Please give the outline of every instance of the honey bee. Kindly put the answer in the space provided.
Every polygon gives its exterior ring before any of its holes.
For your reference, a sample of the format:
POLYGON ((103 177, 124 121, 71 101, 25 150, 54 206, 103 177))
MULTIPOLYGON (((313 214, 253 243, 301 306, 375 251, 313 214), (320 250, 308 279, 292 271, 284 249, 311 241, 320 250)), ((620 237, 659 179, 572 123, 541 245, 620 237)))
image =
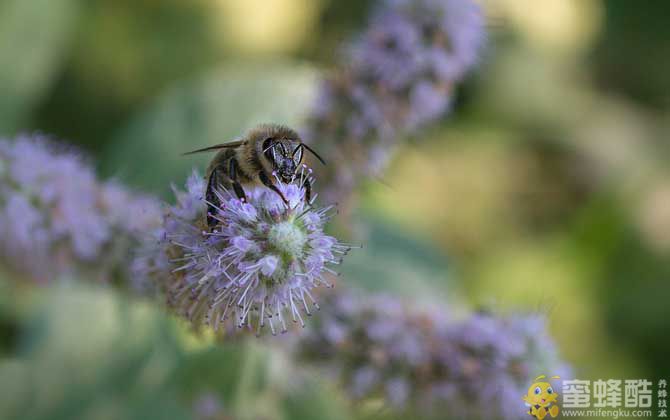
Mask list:
MULTIPOLYGON (((241 139, 204 148, 185 153, 187 155, 202 152, 219 150, 207 168, 205 179, 207 180, 206 199, 208 205, 207 222, 210 229, 218 222, 214 216, 217 207, 221 205, 216 189, 222 187, 228 189, 232 189, 238 198, 246 201, 246 196, 243 185, 263 185, 277 193, 285 203, 288 203, 283 194, 272 181, 274 175, 283 182, 288 183, 293 181, 297 171, 303 161, 303 149, 313 154, 325 166, 325 161, 312 149, 303 142, 297 132, 286 126, 275 124, 263 124, 254 128, 244 135, 241 139)), ((303 185, 307 202, 311 201, 311 182, 308 176, 304 178, 303 185)))

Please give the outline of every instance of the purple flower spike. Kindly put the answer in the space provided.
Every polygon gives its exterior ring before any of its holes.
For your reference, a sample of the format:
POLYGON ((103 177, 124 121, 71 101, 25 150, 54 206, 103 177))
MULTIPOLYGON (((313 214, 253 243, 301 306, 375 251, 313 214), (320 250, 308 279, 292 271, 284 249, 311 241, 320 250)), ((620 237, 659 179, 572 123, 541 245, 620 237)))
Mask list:
POLYGON ((341 288, 336 295, 330 296, 318 321, 310 325, 306 332, 291 343, 291 347, 301 362, 315 363, 337 377, 352 398, 359 400, 383 398, 396 410, 412 409, 431 418, 488 418, 515 419, 527 415, 519 399, 539 371, 564 376, 569 372, 558 356, 555 345, 547 333, 544 317, 535 315, 496 316, 477 312, 464 320, 450 318, 443 308, 411 308, 396 298, 385 296, 359 296, 341 288))
MULTIPOLYGON (((332 207, 318 209, 305 201, 301 178, 294 184, 285 184, 277 180, 276 185, 288 200, 290 205, 285 205, 276 193, 263 186, 246 190, 248 202, 243 202, 226 191, 219 192, 222 205, 214 216, 220 223, 210 231, 205 222, 206 203, 203 198, 203 179, 195 172, 189 179, 186 192, 176 191, 178 203, 170 208, 164 219, 162 239, 153 245, 156 264, 144 272, 166 294, 169 306, 196 325, 209 325, 216 330, 230 331, 233 327, 253 329, 257 334, 266 325, 273 334, 287 331, 289 321, 304 325, 304 315, 310 315, 310 307, 317 307, 311 290, 320 285, 330 286, 324 277, 328 274, 337 274, 330 267, 339 263, 349 247, 324 234, 323 227, 330 216, 332 207), (167 267, 158 262, 168 260, 167 267), (185 212, 185 207, 198 209, 185 212)), ((299 178, 310 175, 303 173, 299 178)))
POLYGON ((326 200, 335 202, 347 198, 360 176, 378 175, 386 166, 399 139, 437 121, 449 111, 455 87, 478 62, 485 40, 485 19, 480 7, 473 0, 385 0, 374 13, 364 33, 344 50, 344 63, 333 76, 324 80, 305 133, 305 139, 313 139, 316 147, 338 164, 324 169, 321 175, 325 188, 322 192, 326 200))
POLYGON ((13 140, 0 140, 0 255, 6 264, 16 271, 39 282, 47 282, 59 277, 85 273, 89 277, 110 280, 115 272, 127 272, 127 258, 133 245, 160 223, 160 204, 152 198, 132 192, 116 182, 100 182, 92 169, 80 155, 42 136, 23 135, 13 140))

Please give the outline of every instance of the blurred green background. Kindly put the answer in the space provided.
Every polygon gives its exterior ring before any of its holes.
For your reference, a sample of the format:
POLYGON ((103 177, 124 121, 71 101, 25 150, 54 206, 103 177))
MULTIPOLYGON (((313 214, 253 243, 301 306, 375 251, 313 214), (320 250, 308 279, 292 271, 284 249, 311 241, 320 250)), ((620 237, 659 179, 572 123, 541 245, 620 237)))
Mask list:
MULTIPOLYGON (((355 222, 367 228, 366 246, 346 263, 344 280, 375 290, 388 290, 416 299, 442 300, 456 308, 486 307, 547 312, 559 347, 579 378, 655 378, 670 375, 667 305, 670 300, 670 166, 670 2, 658 0, 641 3, 622 0, 491 0, 481 2, 488 16, 489 46, 476 73, 458 90, 454 113, 420 137, 406 139, 381 182, 366 182, 355 222)), ((193 166, 204 167, 207 157, 183 158, 181 152, 231 138, 260 121, 278 121, 298 126, 310 108, 319 75, 338 62, 337 48, 364 26, 372 1, 343 0, 0 0, 0 136, 10 137, 20 132, 42 131, 76 144, 94 157, 100 176, 117 178, 168 199, 170 182, 181 183, 193 166)), ((286 367, 258 343, 246 343, 242 352, 187 335, 182 326, 150 306, 134 305, 110 290, 60 286, 50 292, 4 288, 1 309, 22 328, 3 320, 0 369, 1 405, 18 418, 189 418, 184 399, 212 392, 239 418, 326 418, 346 418, 344 404, 306 379, 281 370, 286 367), (216 374, 249 365, 240 383, 228 383, 216 374), (257 398, 258 413, 245 412, 251 394, 257 398)))

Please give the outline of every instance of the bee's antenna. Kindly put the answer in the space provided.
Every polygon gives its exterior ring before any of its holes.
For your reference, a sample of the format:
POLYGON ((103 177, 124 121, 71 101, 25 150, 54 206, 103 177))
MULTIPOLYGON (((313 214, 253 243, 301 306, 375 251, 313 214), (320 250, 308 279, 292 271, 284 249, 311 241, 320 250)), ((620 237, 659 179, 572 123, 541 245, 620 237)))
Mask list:
POLYGON ((319 154, 314 151, 314 150, 304 143, 300 143, 302 147, 303 147, 311 153, 324 165, 326 165, 326 163, 323 158, 320 157, 319 154))

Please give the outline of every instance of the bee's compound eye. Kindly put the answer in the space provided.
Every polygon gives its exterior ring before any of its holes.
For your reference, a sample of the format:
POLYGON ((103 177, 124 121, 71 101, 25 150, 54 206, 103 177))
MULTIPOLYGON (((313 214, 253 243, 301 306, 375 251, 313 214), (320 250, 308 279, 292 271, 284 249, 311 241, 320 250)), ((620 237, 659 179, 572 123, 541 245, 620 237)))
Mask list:
POLYGON ((549 394, 552 394, 553 392, 552 386, 551 388, 550 386, 547 390, 548 395, 549 394))
POLYGON ((263 142, 262 148, 264 153, 268 151, 271 148, 272 144, 272 138, 266 138, 263 142))
POLYGON ((540 387, 536 387, 534 391, 535 394, 537 395, 541 394, 541 389, 540 387))
POLYGON ((296 165, 299 165, 302 160, 302 147, 300 146, 298 146, 294 149, 293 154, 293 161, 294 161, 296 165))

